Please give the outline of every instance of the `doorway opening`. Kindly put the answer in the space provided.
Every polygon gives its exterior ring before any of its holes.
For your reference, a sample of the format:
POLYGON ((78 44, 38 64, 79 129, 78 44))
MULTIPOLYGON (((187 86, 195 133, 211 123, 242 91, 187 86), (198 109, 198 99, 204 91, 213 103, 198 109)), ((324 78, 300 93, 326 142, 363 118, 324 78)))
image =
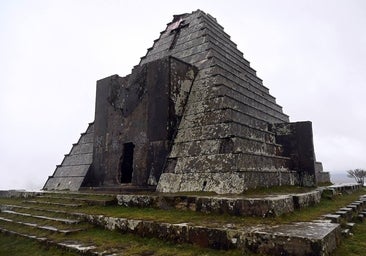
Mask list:
POLYGON ((125 143, 123 146, 123 153, 120 162, 121 183, 131 183, 132 180, 133 166, 134 146, 135 147, 133 143, 125 143))

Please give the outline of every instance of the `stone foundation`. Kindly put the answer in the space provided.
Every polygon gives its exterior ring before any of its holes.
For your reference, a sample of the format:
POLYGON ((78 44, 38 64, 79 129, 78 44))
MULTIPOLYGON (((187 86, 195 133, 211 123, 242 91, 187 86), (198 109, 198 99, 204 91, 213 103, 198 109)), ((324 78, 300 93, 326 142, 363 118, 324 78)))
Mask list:
POLYGON ((261 187, 265 187, 289 185, 294 185, 298 184, 298 181, 296 172, 286 171, 247 171, 243 172, 220 172, 214 173, 210 172, 188 173, 164 173, 161 175, 159 183, 157 187, 157 192, 167 192, 172 193, 176 192, 197 191, 207 191, 222 194, 232 193, 237 194, 245 192, 246 190, 261 187))

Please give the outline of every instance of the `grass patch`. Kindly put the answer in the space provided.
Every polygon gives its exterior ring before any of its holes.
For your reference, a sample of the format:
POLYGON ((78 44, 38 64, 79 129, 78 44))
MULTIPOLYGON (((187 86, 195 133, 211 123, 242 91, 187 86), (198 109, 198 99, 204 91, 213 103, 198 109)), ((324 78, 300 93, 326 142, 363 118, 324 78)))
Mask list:
MULTIPOLYGON (((231 256, 242 255, 240 250, 234 250, 222 251, 205 248, 201 248, 193 245, 185 244, 178 244, 167 242, 153 238, 145 238, 129 234, 122 234, 118 232, 105 230, 100 228, 94 228, 87 231, 76 233, 67 237, 70 238, 87 243, 91 242, 97 245, 102 250, 107 250, 111 248, 118 248, 123 251, 123 255, 179 255, 183 256, 198 255, 202 256, 205 255, 214 255, 212 256, 220 255, 231 256)), ((253 253, 248 255, 254 255, 253 253)))
POLYGON ((41 245, 40 243, 25 238, 19 237, 12 235, 8 235, 0 232, 0 255, 31 256, 48 256, 52 255, 57 256, 77 256, 78 254, 71 252, 67 252, 52 246, 41 245))
POLYGON ((366 222, 364 222, 356 225, 354 229, 354 235, 343 240, 341 245, 336 249, 333 255, 338 256, 343 256, 345 255, 350 256, 354 256, 365 255, 366 241, 366 222))

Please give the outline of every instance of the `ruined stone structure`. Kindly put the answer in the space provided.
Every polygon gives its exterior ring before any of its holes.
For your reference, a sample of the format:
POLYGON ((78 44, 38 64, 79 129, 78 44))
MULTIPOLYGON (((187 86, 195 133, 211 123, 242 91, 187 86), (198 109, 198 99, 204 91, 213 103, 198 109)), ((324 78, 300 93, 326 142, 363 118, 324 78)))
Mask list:
POLYGON ((315 160, 311 122, 300 122, 290 123, 288 117, 256 75, 256 72, 214 18, 202 11, 198 10, 190 14, 176 15, 131 73, 125 77, 113 76, 97 81, 97 89, 95 119, 72 149, 45 184, 44 189, 63 189, 78 190, 82 187, 114 187, 126 184, 143 187, 154 186, 161 192, 198 191, 213 191, 219 193, 241 193, 249 188, 288 185, 313 186, 320 182, 329 182, 329 174, 322 171, 322 165, 315 160))

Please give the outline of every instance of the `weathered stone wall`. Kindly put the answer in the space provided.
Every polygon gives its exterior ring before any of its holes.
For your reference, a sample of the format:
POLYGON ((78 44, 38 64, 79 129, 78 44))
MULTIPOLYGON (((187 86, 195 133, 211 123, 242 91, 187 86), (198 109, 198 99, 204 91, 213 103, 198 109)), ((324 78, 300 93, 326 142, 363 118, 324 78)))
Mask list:
POLYGON ((72 148, 68 154, 66 154, 61 164, 57 166, 52 176, 49 177, 45 184, 43 188, 45 190, 66 190, 75 191, 79 190, 85 181, 86 177, 88 174, 91 165, 93 161, 93 142, 94 124, 90 123, 86 131, 87 132, 82 133, 77 143, 73 144, 72 148))
POLYGON ((284 171, 261 171, 257 170, 236 172, 227 170, 219 171, 213 171, 202 169, 207 172, 163 173, 160 179, 157 190, 161 192, 208 191, 212 191, 219 194, 233 193, 238 194, 251 188, 262 187, 266 187, 286 185, 293 185, 297 184, 297 176, 296 172, 284 171))
POLYGON ((159 182, 158 191, 170 192, 185 191, 214 191, 220 193, 239 193, 249 188, 260 186, 288 185, 297 183, 297 176, 292 173, 289 168, 289 158, 281 156, 282 146, 275 143, 274 133, 268 131, 268 122, 288 122, 288 116, 282 112, 282 107, 276 104, 275 98, 269 94, 269 90, 262 83, 236 46, 215 19, 200 11, 191 14, 176 16, 152 47, 142 59, 140 64, 149 62, 165 56, 172 55, 196 66, 199 71, 188 99, 187 107, 177 133, 164 173, 159 182), (171 46, 174 39, 174 47, 171 46))
POLYGON ((283 154, 291 158, 290 163, 290 169, 295 170, 298 172, 300 184, 304 186, 313 186, 316 184, 315 171, 315 161, 316 163, 313 141, 312 125, 311 122, 297 122, 293 123, 279 123, 270 125, 270 130, 276 134, 275 138, 277 143, 283 146, 283 154))
POLYGON ((195 211, 209 213, 215 213, 245 216, 249 216, 268 217, 279 216, 283 214, 292 212, 296 209, 306 208, 320 203, 323 191, 321 190, 316 190, 306 193, 282 195, 275 195, 263 197, 231 196, 195 196, 162 194, 156 195, 131 195, 129 194, 117 195, 118 204, 125 207, 150 207, 164 209, 176 208, 175 209, 195 211))
POLYGON ((194 67, 174 58, 164 58, 134 68, 132 74, 123 78, 116 75, 98 81, 97 90, 94 141, 94 150, 92 175, 88 178, 91 186, 111 186, 123 183, 131 183, 135 185, 156 185, 162 171, 163 166, 170 151, 172 142, 184 110, 189 92, 196 72, 194 67))

